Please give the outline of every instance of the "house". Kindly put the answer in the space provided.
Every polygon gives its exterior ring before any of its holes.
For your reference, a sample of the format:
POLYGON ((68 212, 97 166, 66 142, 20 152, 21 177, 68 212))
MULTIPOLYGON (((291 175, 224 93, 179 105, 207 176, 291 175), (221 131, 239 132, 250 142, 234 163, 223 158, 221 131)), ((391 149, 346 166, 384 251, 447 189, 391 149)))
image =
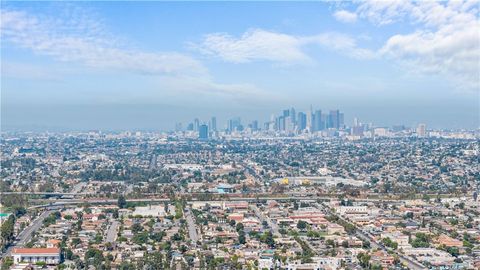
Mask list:
POLYGON ((355 215, 356 214, 368 214, 368 211, 367 206, 341 206, 339 210, 337 211, 342 215, 351 214, 355 215))
POLYGON ((56 239, 51 239, 47 241, 47 248, 58 248, 60 246, 61 242, 60 240, 56 239))
POLYGON ((327 233, 330 234, 336 234, 334 233, 344 234, 345 232, 345 231, 344 227, 338 224, 334 223, 329 223, 327 226, 327 233))
POLYGON ((216 189, 217 191, 217 193, 223 194, 230 193, 234 193, 234 191, 235 191, 233 186, 228 184, 219 184, 216 189))
POLYGON ((274 269, 274 265, 273 260, 272 258, 261 258, 259 259, 258 260, 258 269, 274 269))
POLYGON ((236 222, 241 222, 244 218, 244 214, 242 213, 234 213, 230 214, 227 218, 229 220, 234 220, 236 222))
POLYGON ((312 257, 313 262, 309 263, 303 263, 299 260, 292 261, 287 264, 285 268, 288 270, 310 270, 331 269, 339 269, 341 266, 341 259, 333 257, 312 257))
POLYGON ((440 246, 445 245, 443 246, 450 247, 456 247, 460 248, 463 247, 463 242, 459 240, 452 238, 444 234, 441 234, 436 241, 436 243, 440 246))

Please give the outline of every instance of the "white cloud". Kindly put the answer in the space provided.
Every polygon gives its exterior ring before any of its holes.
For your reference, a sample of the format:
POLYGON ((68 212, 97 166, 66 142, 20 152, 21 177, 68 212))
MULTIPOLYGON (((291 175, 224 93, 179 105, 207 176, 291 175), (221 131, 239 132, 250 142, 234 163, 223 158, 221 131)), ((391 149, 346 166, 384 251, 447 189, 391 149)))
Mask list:
MULTIPOLYGON (((129 48, 105 31, 103 25, 83 12, 77 9, 73 12, 65 11, 65 20, 60 16, 51 17, 38 15, 34 16, 23 11, 1 9, 1 15, 0 26, 2 45, 8 44, 30 50, 39 55, 49 56, 58 61, 78 63, 88 67, 110 71, 124 71, 139 74, 156 75, 162 83, 164 90, 162 94, 166 95, 170 94, 178 96, 178 92, 214 95, 223 97, 236 99, 242 96, 262 95, 263 90, 253 85, 240 83, 239 84, 217 83, 211 76, 207 68, 200 62, 189 56, 176 52, 146 52, 129 48)), ((35 66, 29 64, 3 61, 2 76, 17 78, 41 80, 60 79, 44 67, 35 66)))
POLYGON ((338 10, 340 11, 336 11, 334 14, 335 19, 341 22, 348 23, 352 23, 357 21, 357 15, 356 13, 345 10, 338 10))
POLYGON ((343 34, 334 32, 330 32, 312 36, 304 37, 301 39, 303 44, 313 44, 320 45, 324 47, 341 53, 353 58, 358 59, 370 59, 375 57, 375 53, 371 50, 358 47, 356 39, 348 35, 343 34))
POLYGON ((309 36, 297 36, 273 32, 261 29, 254 29, 246 32, 241 36, 237 38, 225 33, 215 33, 206 35, 204 40, 201 45, 193 46, 206 55, 216 56, 228 62, 239 63, 243 63, 255 61, 269 61, 284 64, 306 63, 314 61, 302 50, 307 46, 318 45, 342 53, 355 58, 370 58, 374 55, 369 50, 358 48, 355 39, 347 35, 333 32, 309 36))
POLYGON ((229 62, 240 63, 250 62, 256 60, 263 60, 284 63, 301 62, 310 61, 309 57, 301 51, 301 41, 296 37, 285 34, 266 31, 261 29, 256 29, 245 32, 241 37, 236 38, 228 34, 222 33, 215 33, 206 35, 202 44, 198 47, 203 53, 217 56, 229 62))
POLYGON ((98 27, 88 27, 92 23, 75 17, 68 20, 41 18, 19 11, 1 10, 1 34, 3 42, 7 42, 20 47, 31 50, 37 54, 50 56, 60 61, 73 62, 78 62, 91 67, 121 69, 150 74, 160 74, 182 72, 205 73, 206 71, 202 64, 189 56, 174 52, 144 52, 125 48, 114 39, 98 31, 98 27))
POLYGON ((446 2, 422 1, 416 2, 394 1, 369 1, 361 4, 357 10, 359 16, 379 25, 385 25, 407 20, 414 26, 414 32, 403 34, 395 34, 388 38, 383 47, 379 50, 380 54, 397 61, 411 72, 434 74, 446 76, 454 81, 458 87, 480 90, 480 27, 478 1, 454 1, 446 2))
POLYGON ((390 24, 405 16, 410 12, 411 8, 411 3, 407 1, 397 0, 391 1, 366 1, 361 3, 356 12, 360 18, 366 18, 371 22, 378 25, 385 25, 390 24))

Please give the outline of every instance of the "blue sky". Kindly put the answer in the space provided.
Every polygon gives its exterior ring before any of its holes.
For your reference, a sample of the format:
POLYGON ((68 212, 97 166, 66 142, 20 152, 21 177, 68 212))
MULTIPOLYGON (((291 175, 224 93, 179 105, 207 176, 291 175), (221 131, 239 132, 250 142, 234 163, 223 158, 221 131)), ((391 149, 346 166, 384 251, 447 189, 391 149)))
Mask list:
POLYGON ((177 121, 185 123, 195 117, 205 120, 216 114, 221 123, 230 117, 240 116, 245 120, 268 120, 271 114, 292 106, 306 111, 310 105, 325 110, 337 108, 345 111, 347 123, 354 117, 380 125, 428 123, 433 128, 479 128, 479 33, 478 2, 367 2, 358 3, 290 2, 71 2, 2 2, 1 32, 2 58, 2 129, 171 129, 177 121))

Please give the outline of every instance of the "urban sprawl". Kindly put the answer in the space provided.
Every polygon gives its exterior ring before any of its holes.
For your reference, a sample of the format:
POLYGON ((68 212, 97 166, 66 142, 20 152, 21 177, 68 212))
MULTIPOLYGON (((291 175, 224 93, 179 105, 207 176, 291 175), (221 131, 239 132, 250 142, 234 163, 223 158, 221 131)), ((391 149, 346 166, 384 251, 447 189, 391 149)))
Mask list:
POLYGON ((325 114, 318 110, 304 113, 289 108, 260 127, 256 120, 244 126, 239 118, 229 119, 226 129, 219 130, 214 116, 206 123, 196 119, 185 127, 178 123, 172 132, 75 132, 55 133, 3 132, 0 140, 1 162, 0 175, 1 269, 276 269, 295 270, 376 269, 480 269, 480 202, 477 198, 480 184, 479 130, 429 130, 424 123, 412 128, 402 126, 378 127, 355 120, 351 127, 344 124, 344 115, 336 109, 325 114))

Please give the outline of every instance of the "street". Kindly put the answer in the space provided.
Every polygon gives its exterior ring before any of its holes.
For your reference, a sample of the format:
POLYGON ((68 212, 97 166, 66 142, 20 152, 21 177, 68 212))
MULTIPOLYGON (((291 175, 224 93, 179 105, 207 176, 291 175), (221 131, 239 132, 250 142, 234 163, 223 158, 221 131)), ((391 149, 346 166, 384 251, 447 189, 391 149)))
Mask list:
POLYGON ((262 222, 266 221, 268 225, 271 229, 274 236, 281 237, 281 235, 279 232, 279 230, 277 224, 273 222, 270 218, 266 216, 260 211, 256 205, 252 204, 250 206, 257 216, 262 222))
MULTIPOLYGON (((376 241, 374 240, 372 236, 365 232, 360 229, 356 228, 358 229, 355 229, 355 235, 360 239, 368 241, 370 245, 374 247, 382 250, 388 252, 386 251, 390 250, 399 257, 400 261, 404 264, 410 269, 417 270, 426 270, 427 268, 421 264, 395 250, 389 249, 386 248, 383 244, 376 241)), ((324 209, 330 213, 330 214, 334 214, 330 209, 329 207, 323 204, 321 206, 317 203, 317 207, 320 207, 324 209)), ((343 221, 349 223, 346 219, 339 215, 337 215, 338 218, 343 221)))
POLYGON ((185 215, 188 227, 189 234, 189 238, 191 239, 193 245, 196 246, 196 244, 198 240, 198 235, 196 229, 196 225, 191 214, 191 210, 190 208, 186 208, 185 211, 185 215))
POLYGON ((43 222, 44 219, 50 215, 53 211, 54 210, 47 210, 41 214, 27 227, 17 236, 16 240, 13 244, 8 247, 5 253, 5 256, 10 256, 13 249, 13 248, 18 247, 22 247, 31 240, 32 236, 32 233, 36 231, 42 226, 43 222))
POLYGON ((116 220, 114 220, 110 225, 107 231, 106 236, 106 242, 113 243, 115 240, 117 236, 117 230, 119 226, 120 223, 116 220))

